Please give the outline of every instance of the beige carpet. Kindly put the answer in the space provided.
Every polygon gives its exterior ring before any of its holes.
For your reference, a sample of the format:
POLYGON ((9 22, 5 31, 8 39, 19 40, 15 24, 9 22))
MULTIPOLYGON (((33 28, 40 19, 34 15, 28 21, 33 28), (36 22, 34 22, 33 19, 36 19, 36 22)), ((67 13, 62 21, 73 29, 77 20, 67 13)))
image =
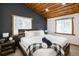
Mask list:
POLYGON ((79 46, 71 45, 70 46, 70 52, 69 56, 79 56, 79 46))
POLYGON ((23 55, 19 48, 17 48, 15 52, 15 53, 10 54, 7 56, 23 56, 23 55))
MULTIPOLYGON (((79 56, 79 46, 71 45, 70 46, 70 51, 69 56, 79 56)), ((15 53, 10 54, 7 56, 23 56, 23 55, 19 48, 17 48, 15 52, 15 53)))

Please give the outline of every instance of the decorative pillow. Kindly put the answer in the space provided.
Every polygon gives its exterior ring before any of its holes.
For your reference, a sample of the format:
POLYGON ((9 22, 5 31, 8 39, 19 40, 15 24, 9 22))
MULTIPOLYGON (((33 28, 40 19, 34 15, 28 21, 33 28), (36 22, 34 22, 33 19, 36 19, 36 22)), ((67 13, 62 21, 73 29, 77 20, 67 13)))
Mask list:
POLYGON ((46 38, 44 37, 43 36, 42 41, 48 45, 49 48, 52 44, 52 42, 46 38))

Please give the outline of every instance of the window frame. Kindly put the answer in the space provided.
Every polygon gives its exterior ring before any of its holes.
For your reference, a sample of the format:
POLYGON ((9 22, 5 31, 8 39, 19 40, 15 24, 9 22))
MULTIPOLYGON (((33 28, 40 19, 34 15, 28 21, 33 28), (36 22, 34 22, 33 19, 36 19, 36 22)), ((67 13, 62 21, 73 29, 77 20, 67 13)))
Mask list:
MULTIPOLYGON (((15 25, 14 27, 15 23, 14 19, 15 21, 14 17, 19 15, 11 15, 11 34, 14 35, 19 35, 14 31, 15 27, 15 25)), ((23 17, 24 18, 23 16, 19 16, 19 17, 23 17)), ((29 29, 33 29, 31 28, 33 27, 29 28, 29 29)), ((27 16, 27 18, 28 18, 28 17, 27 16)), ((31 21, 32 23, 32 20, 31 21)), ((32 24, 31 25, 32 27, 32 24)), ((27 28, 26 27, 26 29, 27 29, 27 28)))
POLYGON ((73 21, 74 17, 69 17, 71 18, 66 18, 56 19, 55 21, 55 33, 58 34, 69 35, 75 35, 74 32, 74 22, 73 21), (65 20, 66 19, 72 19, 72 30, 71 28, 72 32, 71 34, 69 33, 59 33, 56 31, 57 29, 57 21, 60 20, 65 20))

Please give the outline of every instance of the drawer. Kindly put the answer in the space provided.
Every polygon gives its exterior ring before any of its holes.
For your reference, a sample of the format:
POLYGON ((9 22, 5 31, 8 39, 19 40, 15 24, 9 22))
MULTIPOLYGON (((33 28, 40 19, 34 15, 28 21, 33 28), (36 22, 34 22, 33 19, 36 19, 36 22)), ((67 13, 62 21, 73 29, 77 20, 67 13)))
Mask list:
POLYGON ((1 51, 5 51, 11 49, 13 49, 12 46, 8 46, 3 48, 2 47, 1 51))
POLYGON ((1 55, 4 55, 2 56, 7 55, 14 52, 14 51, 15 50, 11 49, 9 50, 8 50, 1 52, 1 55))

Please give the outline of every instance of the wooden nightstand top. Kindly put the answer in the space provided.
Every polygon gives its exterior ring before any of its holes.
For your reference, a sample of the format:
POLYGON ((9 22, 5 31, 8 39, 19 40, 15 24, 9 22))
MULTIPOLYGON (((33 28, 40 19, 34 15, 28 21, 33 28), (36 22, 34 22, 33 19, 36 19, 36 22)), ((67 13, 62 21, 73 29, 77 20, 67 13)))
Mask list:
POLYGON ((1 45, 3 45, 12 44, 16 42, 13 40, 9 41, 11 40, 8 41, 0 44, 1 45))

